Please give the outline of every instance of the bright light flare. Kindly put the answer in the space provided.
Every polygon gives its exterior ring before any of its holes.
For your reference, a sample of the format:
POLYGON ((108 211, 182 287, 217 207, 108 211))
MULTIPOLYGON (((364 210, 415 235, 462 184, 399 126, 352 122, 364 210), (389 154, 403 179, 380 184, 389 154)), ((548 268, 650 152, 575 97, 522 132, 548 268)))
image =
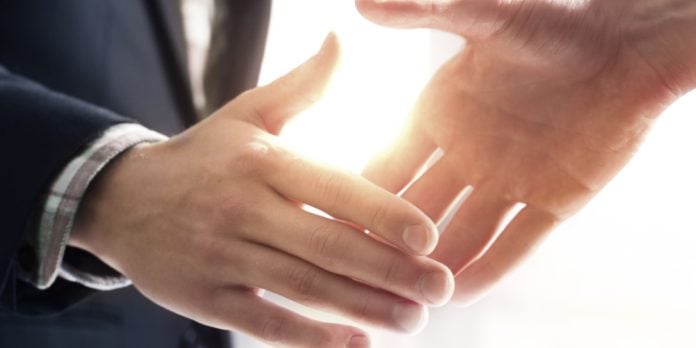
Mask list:
POLYGON ((356 172, 360 171, 370 158, 393 141, 404 124, 409 111, 428 78, 430 53, 429 32, 424 30, 391 30, 376 26, 366 21, 359 15, 350 1, 332 2, 313 1, 316 5, 317 18, 307 15, 296 17, 290 14, 296 7, 289 2, 274 2, 274 15, 262 75, 262 83, 266 83, 288 71, 294 66, 315 53, 324 35, 330 31, 337 32, 341 46, 341 61, 323 99, 288 124, 281 134, 281 141, 290 148, 311 158, 356 172), (297 23, 297 18, 304 18, 302 23, 297 23))

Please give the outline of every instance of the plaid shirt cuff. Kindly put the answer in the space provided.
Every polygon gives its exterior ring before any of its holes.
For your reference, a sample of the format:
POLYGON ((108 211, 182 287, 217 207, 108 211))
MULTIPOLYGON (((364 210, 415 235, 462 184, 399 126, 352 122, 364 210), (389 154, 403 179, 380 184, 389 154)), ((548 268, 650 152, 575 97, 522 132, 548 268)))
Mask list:
POLYGON ((140 143, 165 141, 167 137, 137 124, 120 124, 111 127, 104 132, 102 136, 92 143, 66 166, 52 185, 41 214, 37 234, 30 243, 34 250, 37 261, 35 269, 30 269, 25 278, 39 289, 45 289, 51 286, 59 275, 66 280, 77 282, 96 290, 112 290, 130 285, 130 281, 122 276, 108 276, 93 274, 63 262, 63 258, 80 202, 90 183, 109 162, 128 149, 140 143))

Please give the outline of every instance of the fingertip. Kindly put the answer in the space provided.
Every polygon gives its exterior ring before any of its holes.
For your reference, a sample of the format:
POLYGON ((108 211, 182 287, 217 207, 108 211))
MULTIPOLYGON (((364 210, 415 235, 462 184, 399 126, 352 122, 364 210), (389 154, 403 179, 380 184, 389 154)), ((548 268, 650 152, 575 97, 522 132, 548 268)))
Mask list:
POLYGON ((369 10, 369 6, 372 2, 373 1, 363 0, 355 0, 355 5, 358 12, 362 15, 366 17, 367 17, 368 13, 365 12, 369 10))
POLYGON ((369 19, 379 23, 384 21, 385 13, 391 7, 398 3, 398 1, 382 0, 356 0, 355 3, 356 8, 360 14, 369 19))
POLYGON ((433 252, 438 242, 439 234, 436 227, 432 222, 427 223, 407 226, 404 230, 402 236, 403 243, 408 247, 408 251, 420 256, 426 256, 433 252))
POLYGON ((455 281, 456 283, 456 288, 451 300, 451 302, 455 307, 464 308, 469 307, 476 303, 494 290, 499 278, 488 278, 489 274, 485 271, 480 270, 481 265, 478 261, 456 275, 455 281))
POLYGON ((325 37, 325 38, 319 51, 319 52, 323 52, 325 49, 332 48, 336 49, 339 48, 339 40, 337 34, 333 31, 329 31, 325 37))
POLYGON ((452 298, 451 303, 452 305, 458 308, 463 308, 461 309, 467 308, 474 304, 477 301, 470 298, 461 298, 456 297, 452 298))
POLYGON ((365 348, 370 347, 370 342, 369 337, 363 334, 357 334, 350 337, 348 343, 346 344, 346 348, 365 348))
POLYGON ((470 291, 466 292, 456 293, 452 298, 450 302, 453 305, 459 308, 467 308, 471 306, 480 300, 484 296, 486 292, 470 291))
POLYGON ((423 298, 427 301, 429 306, 437 307, 442 306, 449 302, 454 294, 455 282, 452 272, 443 265, 441 265, 441 269, 427 274, 422 277, 419 284, 419 289, 423 298))
POLYGON ((339 324, 329 324, 329 326, 334 332, 335 341, 330 346, 353 348, 366 348, 371 346, 370 342, 369 335, 362 330, 352 326, 347 326, 339 324))
POLYGON ((341 324, 323 323, 322 337, 318 337, 308 338, 308 342, 304 345, 314 347, 332 347, 361 348, 370 347, 370 342, 368 334, 362 330, 355 327, 341 324))
POLYGON ((414 334, 420 332, 426 326, 429 319, 429 312, 426 306, 410 301, 400 301, 394 309, 393 308, 392 316, 399 330, 405 333, 414 334))
POLYGON ((340 59, 340 44, 336 32, 330 31, 324 39, 320 48, 314 56, 314 57, 302 66, 312 71, 310 78, 311 83, 309 84, 307 93, 314 96, 311 100, 318 100, 323 94, 329 83, 333 74, 337 67, 340 59))
POLYGON ((320 49, 306 61, 288 73, 265 86, 257 88, 244 94, 242 100, 246 100, 248 113, 241 113, 249 121, 269 132, 276 135, 280 132, 287 121, 320 100, 328 86, 339 62, 340 56, 340 47, 338 38, 335 33, 329 32, 324 40, 320 49))
POLYGON ((425 14, 421 2, 412 0, 356 0, 355 3, 357 9, 360 14, 369 20, 377 24, 400 28, 408 28, 426 25, 428 17, 425 14))
POLYGON ((319 50, 316 55, 316 57, 329 60, 329 61, 333 62, 337 61, 340 56, 340 42, 338 36, 334 31, 330 31, 326 36, 319 50))

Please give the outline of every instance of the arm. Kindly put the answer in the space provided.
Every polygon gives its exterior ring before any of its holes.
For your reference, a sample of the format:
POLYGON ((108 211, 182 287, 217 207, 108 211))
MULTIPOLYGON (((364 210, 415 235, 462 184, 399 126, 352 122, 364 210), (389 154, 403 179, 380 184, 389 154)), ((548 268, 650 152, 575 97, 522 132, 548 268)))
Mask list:
POLYGON ((125 123, 110 127, 96 140, 77 156, 68 163, 51 186, 43 204, 41 205, 37 230, 29 235, 29 242, 35 254, 36 266, 26 271, 23 278, 42 290, 49 288, 54 282, 59 274, 65 279, 99 290, 112 290, 131 284, 128 280, 89 255, 81 255, 75 250, 68 250, 68 257, 64 261, 64 256, 78 207, 90 184, 103 168, 125 151, 140 143, 165 141, 166 137, 136 124, 125 123), (72 263, 70 259, 76 259, 72 263))
POLYGON ((581 209, 633 156, 656 118, 667 106, 696 85, 696 42, 692 37, 696 24, 696 4, 692 1, 613 1, 593 0, 576 3, 536 0, 507 2, 479 0, 412 1, 404 0, 382 1, 363 0, 356 2, 364 15, 382 24, 405 27, 422 26, 446 30, 465 36, 467 46, 439 70, 422 93, 400 142, 374 160, 364 173, 368 178, 395 193, 413 181, 403 195, 436 221, 441 219, 459 192, 469 186, 474 189, 446 228, 433 257, 447 264, 457 276, 456 303, 468 304, 481 297, 538 245, 543 238, 560 223, 581 209), (414 175, 436 148, 441 148, 445 155, 422 176, 414 181, 414 175), (506 226, 502 222, 519 202, 525 207, 506 226))
MULTIPOLYGON (((175 312, 211 326, 244 331, 267 341, 303 346, 345 345, 354 337, 358 346, 365 346, 365 333, 353 327, 315 322, 266 302, 257 295, 265 288, 305 304, 337 312, 366 323, 403 331, 417 330, 425 321, 425 304, 439 305, 450 298, 454 280, 445 266, 422 256, 433 249, 438 239, 432 222, 414 207, 358 177, 302 159, 279 146, 273 139, 286 120, 318 98, 338 57, 336 41, 330 38, 322 52, 288 75, 269 85, 244 94, 203 122, 180 135, 157 145, 138 145, 126 151, 99 173, 80 202, 69 244, 99 257, 102 261, 130 279, 139 290, 155 302, 175 312), (352 225, 304 212, 298 203, 313 205, 352 225), (353 228, 363 226, 393 245, 389 246, 353 228)), ((56 171, 108 126, 123 121, 115 117, 69 153, 56 171)), ((22 100, 10 95, 10 103, 37 103, 30 97, 22 100)), ((6 291, 9 309, 16 310, 12 291, 6 291)), ((64 282, 49 288, 65 295, 64 282)), ((59 295, 53 299, 63 305, 67 301, 59 295)), ((32 116, 20 109, 19 116, 32 116)), ((84 287, 74 291, 84 295, 84 287)), ((20 189, 16 197, 24 198, 20 189)), ((41 296, 36 289, 31 295, 41 296)))
POLYGON ((355 337, 363 347, 366 334, 354 327, 315 322, 262 300, 258 295, 264 288, 304 304, 336 312, 366 323, 402 331, 417 330, 424 320, 425 304, 438 305, 448 300, 454 280, 445 266, 422 256, 434 249, 437 238, 433 223, 416 208, 361 178, 304 159, 279 145, 274 138, 287 120, 319 98, 338 59, 337 42, 330 36, 321 52, 289 74, 266 86, 252 90, 233 100, 203 122, 168 141, 152 145, 137 145, 123 154, 99 175, 81 204, 69 244, 97 255, 106 263, 129 278, 143 294, 169 310, 213 327, 240 330, 275 344, 306 346, 343 346, 355 337), (301 204, 308 204, 351 224, 311 214, 301 209, 301 204), (389 242, 391 247, 352 227, 362 226, 389 242))
MULTIPOLYGON (((18 279, 18 263, 25 253, 31 253, 29 248, 21 248, 22 243, 35 227, 29 222, 37 220, 35 213, 40 210, 48 187, 64 166, 88 144, 111 126, 129 120, 102 109, 48 90, 34 83, 15 75, 0 67, 0 113, 2 120, 0 131, 0 151, 4 164, 0 176, 0 186, 3 193, 3 223, 0 246, 0 293, 2 297, 2 308, 8 310, 23 311, 26 303, 20 301, 12 295, 19 292, 18 288, 28 286, 18 279)), ((78 298, 60 301, 67 306, 78 298)), ((75 292, 76 297, 83 297, 86 292, 75 292)), ((50 298, 52 293, 45 293, 41 297, 50 298)))

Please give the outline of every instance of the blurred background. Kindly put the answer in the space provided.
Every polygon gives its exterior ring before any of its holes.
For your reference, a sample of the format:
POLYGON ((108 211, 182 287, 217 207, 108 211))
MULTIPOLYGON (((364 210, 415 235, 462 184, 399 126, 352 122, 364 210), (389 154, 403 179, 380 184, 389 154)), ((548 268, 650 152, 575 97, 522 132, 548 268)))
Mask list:
MULTIPOLYGON (((672 106, 659 121, 637 156, 590 205, 555 231, 535 254, 483 301, 469 308, 446 307, 431 310, 430 324, 418 335, 402 336, 372 330, 374 347, 486 347, 696 347, 696 202, 696 159, 696 95, 691 94, 672 106)), ((325 99, 291 123, 281 136, 287 144, 306 155, 358 172, 370 157, 392 140, 402 124, 412 103, 434 70, 463 44, 457 37, 425 30, 391 30, 373 25, 361 18, 350 1, 295 0, 275 2, 261 83, 269 82, 314 54, 328 31, 337 31, 343 47, 342 63, 325 99)), ((334 316, 310 311, 271 294, 268 298, 320 319, 334 321, 334 316)), ((237 334, 237 345, 243 348, 264 347, 252 339, 237 334)))

